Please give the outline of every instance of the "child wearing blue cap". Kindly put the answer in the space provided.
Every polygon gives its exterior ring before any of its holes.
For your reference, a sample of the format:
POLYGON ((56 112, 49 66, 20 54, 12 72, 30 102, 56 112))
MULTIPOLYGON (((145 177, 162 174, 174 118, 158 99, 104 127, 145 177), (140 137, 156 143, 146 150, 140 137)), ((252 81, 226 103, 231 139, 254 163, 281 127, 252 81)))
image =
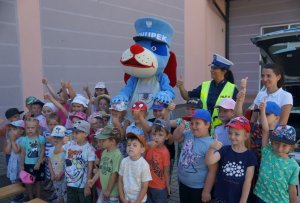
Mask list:
MULTIPOLYGON (((288 154, 294 149, 296 142, 296 132, 294 128, 288 125, 284 126, 280 125, 275 128, 273 132, 269 136, 269 134, 266 116, 262 116, 262 125, 263 129, 262 140, 262 156, 261 163, 259 171, 259 176, 253 193, 257 196, 257 202, 280 202, 284 203, 293 202, 297 202, 297 191, 296 186, 299 182, 298 178, 299 172, 299 166, 297 162, 293 159, 289 158, 288 154), (271 144, 268 143, 270 138, 271 144)), ((264 101, 260 107, 261 114, 265 115, 265 104, 264 101)))
POLYGON ((179 191, 180 195, 180 202, 194 203, 205 202, 209 202, 211 199, 211 190, 214 183, 217 169, 217 164, 207 166, 205 162, 205 157, 210 145, 213 143, 213 139, 210 136, 209 130, 210 130, 212 120, 210 113, 206 110, 201 109, 197 109, 191 116, 191 121, 190 130, 185 131, 186 127, 183 120, 173 133, 173 138, 176 140, 184 140, 183 148, 182 149, 179 160, 178 167, 179 191), (198 199, 201 198, 201 201, 198 199))

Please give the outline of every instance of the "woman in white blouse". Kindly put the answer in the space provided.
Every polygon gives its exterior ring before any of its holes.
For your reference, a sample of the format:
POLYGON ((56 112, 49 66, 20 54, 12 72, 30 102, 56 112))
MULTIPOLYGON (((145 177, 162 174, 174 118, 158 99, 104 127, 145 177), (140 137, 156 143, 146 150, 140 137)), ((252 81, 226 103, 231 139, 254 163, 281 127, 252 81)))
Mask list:
MULTIPOLYGON (((261 75, 261 80, 264 86, 257 95, 254 101, 255 106, 255 110, 259 105, 266 97, 266 101, 272 101, 276 103, 280 106, 281 110, 279 121, 279 124, 284 125, 286 125, 293 105, 293 99, 292 94, 282 89, 282 85, 283 86, 285 81, 284 76, 284 72, 282 68, 276 64, 267 64, 263 67, 261 75)), ((257 117, 257 113, 253 113, 255 114, 253 116, 257 117)))

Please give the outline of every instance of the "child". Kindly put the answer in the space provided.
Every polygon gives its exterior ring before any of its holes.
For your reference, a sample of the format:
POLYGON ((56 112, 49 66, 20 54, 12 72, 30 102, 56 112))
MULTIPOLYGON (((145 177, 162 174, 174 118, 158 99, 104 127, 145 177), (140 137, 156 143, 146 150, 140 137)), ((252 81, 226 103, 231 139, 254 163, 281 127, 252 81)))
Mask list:
POLYGON ((56 113, 57 111, 57 109, 53 103, 49 102, 48 102, 44 104, 42 109, 42 113, 46 118, 52 113, 56 113))
MULTIPOLYGON (((175 119, 176 120, 170 120, 170 124, 172 128, 176 128, 177 127, 183 122, 185 127, 185 130, 190 130, 190 123, 191 115, 198 109, 202 109, 203 105, 201 100, 198 98, 193 97, 188 100, 185 105, 185 113, 186 115, 184 117, 175 119)), ((184 140, 179 139, 178 142, 178 147, 177 160, 177 164, 178 164, 180 153, 181 155, 182 145, 183 144, 182 141, 184 140)))
POLYGON ((218 141, 220 141, 221 142, 223 146, 230 145, 231 145, 231 142, 228 135, 228 129, 226 126, 227 123, 232 119, 234 115, 234 111, 236 102, 231 98, 225 98, 221 100, 218 106, 215 107, 218 108, 218 116, 222 122, 222 124, 215 127, 213 133, 213 135, 218 135, 218 141))
MULTIPOLYGON (((95 89, 93 97, 96 98, 96 97, 104 94, 109 95, 108 91, 104 82, 98 82, 95 86, 94 91, 95 89)), ((88 85, 85 85, 83 88, 83 89, 90 100, 91 98, 92 100, 92 96, 90 91, 88 85)))
POLYGON ((123 203, 140 202, 146 202, 147 198, 147 194, 148 184, 152 179, 150 169, 148 164, 146 160, 141 156, 145 152, 146 146, 146 142, 144 137, 133 133, 127 133, 127 149, 128 157, 124 158, 121 163, 119 173, 118 185, 120 196, 120 198, 123 203))
MULTIPOLYGON (((5 112, 5 116, 7 120, 11 123, 11 122, 16 121, 21 119, 21 114, 25 111, 20 111, 16 108, 10 108, 5 112)), ((0 130, 0 136, 2 144, 3 149, 5 149, 7 144, 9 141, 10 140, 8 132, 9 126, 10 125, 4 125, 0 130)), ((7 166, 10 156, 10 151, 6 152, 5 151, 6 164, 7 166)))
POLYGON ((100 175, 100 178, 102 188, 103 196, 104 203, 115 203, 119 202, 119 196, 117 180, 118 180, 118 173, 121 161, 122 161, 122 155, 117 147, 117 145, 120 134, 117 129, 110 126, 107 126, 99 133, 95 135, 95 139, 97 139, 99 144, 103 149, 101 158, 100 163, 99 173, 94 176, 92 180, 89 181, 89 186, 92 187, 100 175))
POLYGON ((146 120, 146 119, 148 115, 147 109, 147 105, 143 102, 142 101, 138 101, 134 103, 131 109, 134 122, 131 123, 126 129, 126 134, 130 132, 136 134, 138 134, 145 137, 146 141, 148 142, 152 140, 149 134, 151 131, 151 127, 152 123, 146 120))
MULTIPOLYGON (((296 186, 298 185, 299 166, 297 162, 293 159, 289 158, 288 154, 295 148, 296 140, 296 132, 293 127, 288 125, 284 126, 280 125, 276 127, 269 137, 269 135, 267 120, 265 116, 261 117, 263 130, 262 139, 262 156, 261 163, 259 171, 259 176, 253 193, 257 196, 257 202, 260 203, 264 202, 268 202, 297 203, 297 190, 296 186), (268 144, 270 138, 272 144, 268 144)), ((265 115, 265 101, 260 106, 260 114, 265 115)))
MULTIPOLYGON (((21 153, 20 162, 21 170, 24 170, 34 176, 35 178, 36 197, 39 198, 41 197, 40 188, 40 181, 44 181, 44 168, 43 164, 44 158, 45 146, 44 148, 45 143, 45 139, 43 136, 39 135, 39 128, 40 128, 38 119, 33 119, 27 120, 25 122, 26 136, 22 138, 21 147, 21 153)), ((32 185, 27 184, 26 186, 30 200, 33 199, 32 186, 32 185)))
POLYGON ((80 120, 86 120, 87 118, 86 114, 82 112, 74 112, 73 114, 69 116, 69 118, 72 122, 73 123, 74 123, 80 120))
MULTIPOLYGON (((48 159, 52 156, 53 146, 53 140, 51 136, 49 136, 53 130, 55 126, 60 124, 60 120, 59 116, 55 113, 50 113, 46 119, 47 124, 47 128, 48 130, 43 132, 43 136, 44 136, 46 140, 45 147, 45 158, 48 159)), ((52 187, 51 176, 48 165, 48 164, 47 160, 44 165, 45 167, 45 181, 44 190, 51 190, 52 187)), ((52 195, 52 198, 48 199, 48 201, 52 200, 54 198, 52 195)))
POLYGON ((66 143, 63 148, 66 153, 66 157, 65 164, 66 162, 65 174, 67 185, 67 202, 69 203, 78 202, 78 199, 83 202, 91 202, 91 191, 87 184, 87 180, 91 178, 92 173, 93 163, 95 160, 95 154, 94 149, 87 141, 87 137, 90 131, 90 124, 86 121, 80 120, 73 124, 73 135, 74 139, 66 143))
POLYGON ((241 116, 233 119, 225 126, 228 127, 228 135, 231 142, 231 146, 226 145, 222 147, 222 142, 218 141, 218 136, 219 135, 215 134, 215 140, 210 146, 206 156, 206 164, 209 165, 215 164, 218 162, 219 167, 216 180, 215 187, 215 197, 217 202, 244 203, 246 203, 248 198, 251 186, 252 179, 254 174, 255 165, 257 165, 256 158, 253 152, 247 149, 245 145, 246 140, 250 138, 250 125, 248 120, 245 117, 241 116))
MULTIPOLYGON (((170 104, 166 104, 162 103, 155 99, 151 108, 153 111, 154 118, 147 120, 153 123, 156 119, 165 119, 169 123, 171 111, 172 111, 175 109, 176 105, 172 102, 170 104)), ((164 143, 168 150, 170 155, 170 176, 169 181, 171 184, 171 178, 174 164, 175 160, 175 156, 176 152, 175 151, 175 147, 174 140, 170 139, 168 139, 164 143)), ((171 128, 170 134, 171 133, 175 130, 175 128, 171 128)))
POLYGON ((23 120, 18 120, 10 123, 9 126, 10 127, 9 134, 10 141, 8 142, 6 147, 6 151, 10 153, 10 157, 7 168, 7 177, 10 179, 11 183, 15 183, 18 179, 18 175, 20 171, 20 150, 21 152, 20 146, 22 139, 23 134, 24 136, 25 128, 25 124, 23 120))
POLYGON ((63 126, 58 125, 54 127, 52 132, 51 135, 53 137, 54 149, 51 157, 48 161, 48 163, 51 175, 51 179, 53 182, 55 190, 55 193, 59 203, 62 203, 67 201, 66 194, 66 185, 64 173, 65 169, 64 167, 65 163, 65 153, 63 150, 63 141, 65 134, 66 128, 63 126))
POLYGON ((109 112, 110 96, 105 94, 101 94, 103 95, 100 95, 95 98, 95 103, 94 101, 96 108, 96 110, 99 111, 106 111, 104 112, 109 113, 109 112))
POLYGON ((186 128, 184 122, 181 122, 179 126, 174 130, 173 136, 175 140, 179 140, 184 139, 184 144, 180 156, 178 164, 179 194, 180 192, 180 202, 189 203, 197 203, 201 201, 203 202, 207 202, 211 200, 211 190, 214 183, 217 168, 217 164, 207 166, 205 162, 205 156, 209 147, 213 143, 213 139, 210 137, 209 130, 212 122, 210 113, 206 110, 201 109, 197 109, 191 117, 191 121, 190 130, 185 130, 186 128))
POLYGON ((152 133, 153 138, 152 147, 146 150, 145 159, 149 163, 152 179, 149 183, 148 193, 148 198, 147 202, 152 203, 150 202, 157 203, 166 203, 168 195, 170 195, 170 187, 169 183, 170 175, 170 155, 168 150, 166 146, 164 145, 165 141, 169 139, 170 131, 171 129, 169 124, 167 121, 160 119, 156 119, 152 126, 152 133))
POLYGON ((40 127, 42 127, 42 131, 43 130, 47 129, 46 118, 42 113, 42 109, 44 105, 44 102, 43 102, 38 99, 36 99, 31 105, 31 111, 33 115, 33 117, 37 119, 39 122, 40 127))
POLYGON ((23 119, 24 119, 28 118, 33 117, 32 110, 32 103, 37 100, 37 98, 33 96, 30 96, 26 98, 25 101, 25 105, 28 111, 29 112, 26 112, 23 119))
POLYGON ((125 118, 126 114, 127 106, 122 100, 121 102, 115 103, 112 104, 110 108, 111 116, 111 121, 113 126, 117 128, 120 132, 120 139, 118 145, 118 147, 123 157, 125 157, 127 156, 126 151, 126 128, 130 125, 130 121, 125 118))

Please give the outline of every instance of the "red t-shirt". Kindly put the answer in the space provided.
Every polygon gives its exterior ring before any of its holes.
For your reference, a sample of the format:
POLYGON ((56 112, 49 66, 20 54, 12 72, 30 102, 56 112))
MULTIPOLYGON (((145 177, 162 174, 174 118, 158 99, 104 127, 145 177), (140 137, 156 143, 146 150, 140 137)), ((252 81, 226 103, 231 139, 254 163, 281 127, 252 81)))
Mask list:
POLYGON ((170 155, 168 150, 164 144, 161 148, 150 148, 146 150, 146 153, 145 158, 149 165, 152 178, 152 181, 149 182, 149 187, 151 188, 162 189, 166 188, 166 182, 164 174, 164 168, 170 166, 170 155))

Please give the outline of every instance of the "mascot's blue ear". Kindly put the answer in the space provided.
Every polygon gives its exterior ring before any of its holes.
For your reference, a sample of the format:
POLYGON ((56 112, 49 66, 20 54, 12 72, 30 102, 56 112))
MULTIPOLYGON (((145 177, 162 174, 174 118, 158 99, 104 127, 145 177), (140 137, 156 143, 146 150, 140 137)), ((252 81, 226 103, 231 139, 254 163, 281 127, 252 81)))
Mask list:
POLYGON ((169 60, 166 67, 165 66, 164 73, 167 74, 170 81, 170 85, 173 87, 176 86, 177 78, 177 64, 176 55, 171 51, 170 50, 170 55, 169 60))

